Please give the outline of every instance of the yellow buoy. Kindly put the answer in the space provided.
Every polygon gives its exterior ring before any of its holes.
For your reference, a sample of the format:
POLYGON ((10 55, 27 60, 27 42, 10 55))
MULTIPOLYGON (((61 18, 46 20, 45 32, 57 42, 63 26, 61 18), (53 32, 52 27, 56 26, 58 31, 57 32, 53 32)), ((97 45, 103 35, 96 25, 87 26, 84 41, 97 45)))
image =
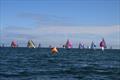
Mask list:
POLYGON ((58 51, 56 47, 53 47, 51 50, 52 53, 57 53, 58 51))

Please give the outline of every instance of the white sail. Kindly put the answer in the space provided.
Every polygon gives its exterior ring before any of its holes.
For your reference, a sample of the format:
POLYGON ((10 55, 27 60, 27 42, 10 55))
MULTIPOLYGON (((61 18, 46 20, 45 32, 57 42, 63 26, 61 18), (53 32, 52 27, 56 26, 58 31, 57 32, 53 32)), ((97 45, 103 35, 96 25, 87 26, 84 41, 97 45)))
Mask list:
POLYGON ((32 40, 29 40, 27 46, 27 47, 31 48, 35 48, 35 45, 32 40))

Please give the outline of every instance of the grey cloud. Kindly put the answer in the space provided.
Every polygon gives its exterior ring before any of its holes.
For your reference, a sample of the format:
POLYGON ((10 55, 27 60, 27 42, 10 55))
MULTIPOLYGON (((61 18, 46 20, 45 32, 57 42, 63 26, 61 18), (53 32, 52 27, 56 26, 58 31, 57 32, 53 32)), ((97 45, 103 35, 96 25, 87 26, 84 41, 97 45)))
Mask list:
POLYGON ((71 20, 73 19, 70 17, 65 17, 53 15, 47 14, 43 14, 29 13, 22 13, 17 15, 19 18, 29 19, 33 20, 39 25, 54 25, 61 26, 59 25, 63 26, 62 25, 66 26, 69 25, 67 26, 76 25, 74 24, 73 24, 71 20))

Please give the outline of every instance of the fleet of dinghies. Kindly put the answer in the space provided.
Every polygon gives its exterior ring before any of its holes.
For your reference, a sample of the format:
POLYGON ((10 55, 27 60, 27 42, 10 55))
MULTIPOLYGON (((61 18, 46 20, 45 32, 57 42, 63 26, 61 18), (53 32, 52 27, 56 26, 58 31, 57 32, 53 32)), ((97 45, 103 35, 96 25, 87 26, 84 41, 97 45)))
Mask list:
MULTIPOLYGON (((37 47, 33 41, 31 40, 29 40, 27 44, 28 49, 29 48, 41 48, 41 44, 39 42, 38 47, 37 47)), ((63 48, 68 49, 74 48, 73 47, 72 42, 68 39, 64 45, 63 44, 63 48)), ((100 42, 99 47, 100 45, 100 47, 104 52, 104 50, 106 47, 106 43, 104 39, 104 37, 100 42)), ((11 42, 11 47, 14 48, 18 47, 18 45, 15 40, 11 42)), ((90 46, 87 48, 92 49, 96 49, 96 44, 92 41, 90 46)), ((79 49, 85 49, 85 46, 83 42, 80 42, 78 46, 79 49)), ((59 52, 56 50, 58 48, 54 47, 53 48, 50 44, 49 48, 51 48, 53 52, 59 52), (54 51, 54 50, 55 50, 56 51, 54 51)))

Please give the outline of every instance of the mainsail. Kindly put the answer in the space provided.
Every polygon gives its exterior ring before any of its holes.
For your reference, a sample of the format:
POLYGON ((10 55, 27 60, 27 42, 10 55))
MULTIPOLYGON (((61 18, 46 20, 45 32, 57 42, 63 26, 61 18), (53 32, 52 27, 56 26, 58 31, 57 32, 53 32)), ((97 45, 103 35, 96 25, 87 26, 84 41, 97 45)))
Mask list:
POLYGON ((71 40, 67 40, 66 45, 65 43, 65 48, 72 48, 72 42, 69 41, 71 40))
POLYGON ((32 40, 29 40, 27 46, 29 48, 35 48, 35 45, 32 40))
POLYGON ((41 44, 39 42, 38 48, 41 48, 41 44))
POLYGON ((79 47, 80 49, 84 49, 84 44, 83 43, 79 43, 79 47))
POLYGON ((17 45, 15 41, 12 41, 11 46, 12 47, 14 48, 18 46, 17 45))
POLYGON ((92 41, 90 48, 93 49, 95 49, 96 46, 94 42, 92 41))
POLYGON ((104 39, 104 37, 100 43, 100 47, 106 48, 106 43, 104 39))

